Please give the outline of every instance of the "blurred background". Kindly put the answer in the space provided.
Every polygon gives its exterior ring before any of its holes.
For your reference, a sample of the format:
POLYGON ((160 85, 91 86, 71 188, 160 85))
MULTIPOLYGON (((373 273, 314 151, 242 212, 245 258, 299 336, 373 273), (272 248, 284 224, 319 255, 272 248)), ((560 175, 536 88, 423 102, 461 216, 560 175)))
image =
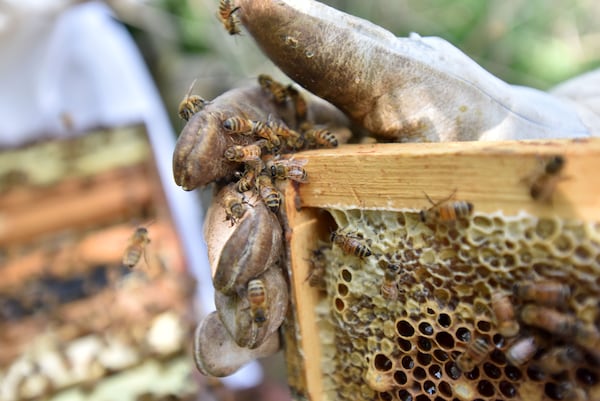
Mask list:
MULTIPOLYGON (((209 100, 234 86, 251 84, 260 73, 268 73, 285 82, 289 82, 260 52, 248 34, 229 37, 216 17, 219 0, 108 0, 104 2, 65 0, 50 2, 0 0, 0 217, 0 400, 63 399, 203 400, 288 399, 282 353, 252 366, 233 380, 213 380, 197 375, 190 354, 192 329, 202 315, 214 309, 201 227, 203 211, 199 191, 185 193, 173 183, 170 163, 175 140, 184 123, 177 116, 177 107, 195 79, 194 92, 209 100), (150 242, 136 239, 135 233, 139 227, 147 228, 150 242), (135 258, 136 264, 130 269, 123 257, 135 258)), ((510 83, 545 89, 600 65, 600 3, 593 0, 518 0, 514 1, 446 0, 338 0, 325 3, 376 23, 403 37, 412 32, 447 39, 492 73, 510 83)))

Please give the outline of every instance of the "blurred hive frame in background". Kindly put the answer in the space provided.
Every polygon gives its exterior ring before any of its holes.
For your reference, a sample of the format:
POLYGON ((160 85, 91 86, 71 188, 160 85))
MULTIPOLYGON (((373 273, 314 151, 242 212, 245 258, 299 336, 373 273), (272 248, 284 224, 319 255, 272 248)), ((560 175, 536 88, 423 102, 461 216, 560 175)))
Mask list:
POLYGON ((119 399, 156 399, 167 396, 177 400, 194 396, 199 388, 192 380, 192 366, 187 350, 192 319, 190 315, 194 288, 169 211, 144 126, 133 126, 128 128, 101 130, 71 139, 40 141, 20 148, 5 150, 0 153, 0 259, 0 397, 3 401, 71 396, 75 399, 105 399, 118 394, 119 399), (130 269, 124 266, 122 260, 130 239, 138 227, 147 228, 150 241, 135 257, 137 264, 130 269))

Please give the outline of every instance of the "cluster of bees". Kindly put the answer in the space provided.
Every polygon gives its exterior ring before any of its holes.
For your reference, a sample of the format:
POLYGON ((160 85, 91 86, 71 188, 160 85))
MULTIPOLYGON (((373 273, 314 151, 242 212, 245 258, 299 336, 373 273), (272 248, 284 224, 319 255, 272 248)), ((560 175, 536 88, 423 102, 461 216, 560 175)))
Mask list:
MULTIPOLYGON (((272 96, 272 100, 280 106, 289 100, 293 103, 297 121, 302 121, 299 132, 288 127, 285 123, 270 116, 266 121, 255 121, 239 116, 230 117, 221 121, 224 135, 241 135, 255 137, 256 141, 247 145, 234 145, 227 148, 223 155, 226 160, 242 164, 242 169, 236 173, 237 189, 241 194, 250 190, 255 190, 270 210, 276 213, 281 205, 282 197, 274 182, 276 180, 292 180, 299 183, 308 182, 307 174, 303 167, 307 160, 296 160, 292 158, 282 158, 283 154, 305 149, 324 147, 338 147, 338 139, 329 130, 316 128, 306 121, 307 105, 301 94, 291 85, 285 85, 274 80, 268 75, 262 74, 257 78, 261 88, 272 96)), ((211 102, 196 95, 190 95, 193 85, 179 105, 179 116, 186 121, 211 102)), ((226 201, 227 216, 233 225, 242 217, 249 204, 243 197, 231 196, 226 201)))
MULTIPOLYGON (((555 281, 545 280, 541 281, 516 284, 512 295, 498 292, 492 295, 492 307, 498 332, 509 342, 505 355, 507 362, 517 367, 521 367, 536 357, 533 367, 548 376, 558 375, 584 360, 584 350, 597 358, 600 341, 600 333, 594 325, 585 323, 569 312, 564 310, 571 296, 570 286, 555 281), (550 344, 548 333, 561 341, 563 345, 550 344)), ((482 363, 496 347, 481 336, 472 341, 464 352, 457 357, 456 364, 464 372, 469 372, 482 363)), ((572 386, 570 382, 565 381, 561 386, 563 391, 571 397, 578 390, 572 386)))

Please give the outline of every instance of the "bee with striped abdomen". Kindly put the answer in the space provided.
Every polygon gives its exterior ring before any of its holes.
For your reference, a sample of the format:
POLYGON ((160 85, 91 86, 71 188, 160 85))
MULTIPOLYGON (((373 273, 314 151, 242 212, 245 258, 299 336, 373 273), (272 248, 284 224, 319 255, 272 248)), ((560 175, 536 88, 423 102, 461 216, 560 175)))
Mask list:
POLYGON ((251 135, 253 128, 253 123, 251 120, 241 117, 235 116, 237 117, 232 117, 228 118, 223 121, 222 125, 225 131, 230 134, 244 134, 251 135))
POLYGON ((566 179, 560 174, 564 167, 566 161, 562 155, 555 155, 542 161, 540 165, 530 174, 522 180, 528 183, 530 195, 533 199, 542 202, 551 202, 554 191, 559 181, 566 179))
POLYGON ((273 132, 285 141, 286 145, 291 148, 296 150, 302 148, 304 144, 304 139, 301 134, 289 128, 282 122, 277 122, 269 119, 266 123, 273 132))
POLYGON ((267 320, 268 299, 263 281, 259 279, 254 279, 249 282, 247 288, 247 295, 250 306, 250 312, 252 317, 252 321, 259 327, 263 325, 267 320))
POLYGON ((522 301, 531 301, 537 303, 535 304, 550 306, 564 306, 570 297, 571 293, 570 287, 566 284, 555 281, 547 280, 535 282, 520 283, 515 284, 514 289, 515 296, 522 301))
POLYGON ((230 35, 241 34, 240 23, 235 14, 236 11, 240 9, 240 7, 234 7, 232 0, 220 0, 218 13, 218 17, 221 22, 227 31, 230 35))
POLYGON ((256 163, 261 161, 262 148, 265 141, 258 141, 252 144, 248 145, 235 145, 230 147, 225 150, 224 155, 225 158, 230 161, 256 163))
POLYGON ((270 173, 272 178, 282 180, 289 179, 297 182, 304 183, 308 182, 307 174, 302 166, 306 164, 307 160, 303 159, 299 160, 293 159, 281 159, 283 160, 269 161, 266 164, 266 168, 270 173))
POLYGON ((493 345, 483 338, 479 337, 472 341, 464 352, 457 357, 456 362, 460 370, 465 373, 470 372, 477 366, 482 363, 485 358, 489 355, 493 348, 493 345))
POLYGON ((503 337, 510 338, 516 336, 519 332, 520 326, 516 319, 515 314, 514 306, 508 295, 500 292, 495 292, 492 296, 492 309, 495 316, 498 331, 503 337))
POLYGON ((268 124, 260 121, 253 121, 252 124, 252 133, 257 136, 266 140, 266 145, 267 149, 277 151, 281 145, 280 138, 271 129, 268 124))
POLYGON ((276 104, 281 104, 285 103, 288 97, 288 92, 286 87, 282 84, 274 80, 273 80, 271 76, 264 74, 258 75, 258 82, 262 89, 266 91, 271 93, 276 104))
POLYGON ((194 85, 195 87, 196 80, 194 80, 184 98, 180 103, 178 109, 178 114, 182 120, 188 121, 193 115, 197 113, 205 107, 210 102, 197 95, 191 95, 194 85))
POLYGON ((240 194, 235 191, 229 191, 224 195, 223 200, 224 208, 225 206, 226 220, 230 220, 232 226, 237 223, 240 218, 242 218, 247 209, 246 205, 250 205, 240 194))
POLYGON ((372 253, 368 246, 360 239, 356 237, 344 234, 334 231, 331 234, 330 240, 335 244, 345 253, 356 256, 362 258, 367 257, 372 255, 372 253))
POLYGON ((325 129, 317 129, 311 128, 303 133, 305 141, 308 146, 312 146, 328 148, 338 147, 338 141, 334 134, 329 131, 325 129))
POLYGON ((388 261, 384 260, 380 260, 378 264, 382 268, 384 269, 384 276, 380 291, 383 297, 389 300, 396 300, 398 297, 398 284, 397 280, 400 267, 398 264, 389 263, 388 261))
POLYGON ((473 204, 467 201, 456 201, 448 202, 453 197, 456 190, 454 190, 448 197, 438 202, 434 202, 427 193, 424 193, 427 199, 432 205, 429 209, 421 210, 419 214, 420 221, 424 223, 433 222, 451 222, 470 216, 474 209, 473 204))
POLYGON ((270 177, 266 175, 258 175, 256 186, 257 184, 257 189, 260 196, 265 203, 268 208, 273 212, 277 212, 281 204, 282 199, 281 194, 277 188, 273 184, 270 177))
POLYGON ((246 166, 244 173, 236 172, 236 175, 239 179, 236 186, 238 192, 244 192, 248 191, 254 187, 256 179, 257 174, 256 169, 246 166))

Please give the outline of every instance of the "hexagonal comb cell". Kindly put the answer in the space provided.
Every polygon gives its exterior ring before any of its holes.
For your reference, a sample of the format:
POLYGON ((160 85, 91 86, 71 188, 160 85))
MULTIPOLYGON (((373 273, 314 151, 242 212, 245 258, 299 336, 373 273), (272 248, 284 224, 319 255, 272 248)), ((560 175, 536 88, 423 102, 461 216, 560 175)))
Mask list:
POLYGON ((505 216, 500 213, 486 214, 476 212, 454 224, 430 222, 421 223, 417 212, 328 210, 341 229, 368 244, 372 255, 351 254, 335 244, 322 250, 326 261, 325 278, 330 308, 318 308, 318 318, 333 332, 328 343, 323 345, 331 398, 344 400, 367 399, 411 401, 500 400, 585 400, 600 397, 600 341, 598 299, 600 288, 600 245, 596 227, 556 218, 536 218, 529 215, 505 216), (395 290, 393 299, 382 288, 395 290), (348 362, 348 349, 352 349, 353 358, 348 362))

